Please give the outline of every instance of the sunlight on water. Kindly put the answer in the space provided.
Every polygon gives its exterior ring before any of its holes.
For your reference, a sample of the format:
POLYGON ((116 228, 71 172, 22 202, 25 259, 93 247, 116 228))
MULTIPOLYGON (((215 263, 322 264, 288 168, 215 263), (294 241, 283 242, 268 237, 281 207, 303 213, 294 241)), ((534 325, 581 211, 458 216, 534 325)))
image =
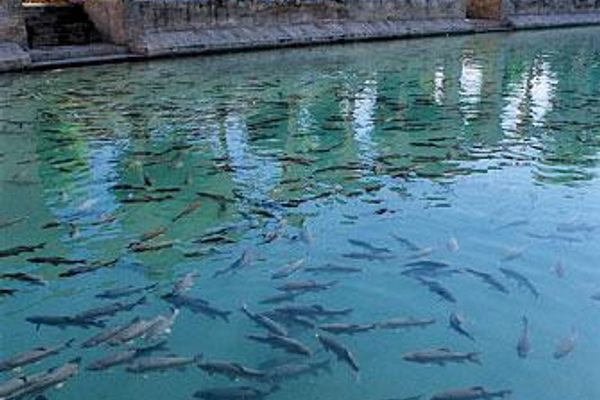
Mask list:
POLYGON ((0 399, 28 399, 42 393, 49 399, 303 399, 488 399, 493 398, 594 400, 600 398, 598 322, 600 315, 600 281, 597 270, 600 193, 598 185, 600 133, 600 29, 582 29, 456 37, 259 52, 0 76, 0 399))

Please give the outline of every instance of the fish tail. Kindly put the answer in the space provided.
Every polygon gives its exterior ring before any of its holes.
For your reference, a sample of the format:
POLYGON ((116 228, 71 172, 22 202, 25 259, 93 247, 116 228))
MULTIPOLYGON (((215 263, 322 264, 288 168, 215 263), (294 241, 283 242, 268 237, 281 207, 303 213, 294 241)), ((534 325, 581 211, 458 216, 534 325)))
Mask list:
POLYGON ((232 312, 230 311, 224 311, 219 314, 219 315, 224 321, 228 323, 230 322, 229 317, 232 312))
POLYGON ((203 358, 203 353, 200 353, 196 355, 193 358, 193 360, 194 364, 198 364, 203 358))
POLYGON ((479 365, 482 365, 482 363, 479 357, 480 354, 478 353, 469 353, 467 358, 468 358, 469 361, 479 365))

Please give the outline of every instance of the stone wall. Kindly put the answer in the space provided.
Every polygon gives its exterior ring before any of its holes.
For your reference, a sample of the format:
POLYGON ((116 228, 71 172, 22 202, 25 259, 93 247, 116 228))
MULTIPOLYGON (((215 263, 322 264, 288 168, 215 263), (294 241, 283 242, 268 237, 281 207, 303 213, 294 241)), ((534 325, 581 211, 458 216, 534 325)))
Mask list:
POLYGON ((590 24, 600 24, 600 0, 503 0, 503 13, 515 28, 540 28, 562 26, 570 26, 590 24))
POLYGON ((467 17, 475 19, 487 19, 498 20, 502 18, 502 0, 469 0, 467 6, 467 17))
POLYGON ((24 46, 26 45, 26 35, 22 17, 22 11, 21 0, 0 0, 0 42, 14 42, 24 46))

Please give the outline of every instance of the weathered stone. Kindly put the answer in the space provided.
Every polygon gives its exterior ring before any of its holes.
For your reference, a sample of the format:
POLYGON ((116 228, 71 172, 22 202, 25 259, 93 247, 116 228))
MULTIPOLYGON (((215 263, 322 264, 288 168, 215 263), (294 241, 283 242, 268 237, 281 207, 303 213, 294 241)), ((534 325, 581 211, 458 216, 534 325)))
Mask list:
POLYGON ((21 0, 2 0, 0 3, 0 42, 15 42, 22 46, 26 46, 26 34, 22 16, 22 7, 21 0))
POLYGON ((29 54, 25 51, 17 44, 13 42, 0 42, 0 72, 15 70, 20 70, 25 68, 30 65, 31 60, 29 54))

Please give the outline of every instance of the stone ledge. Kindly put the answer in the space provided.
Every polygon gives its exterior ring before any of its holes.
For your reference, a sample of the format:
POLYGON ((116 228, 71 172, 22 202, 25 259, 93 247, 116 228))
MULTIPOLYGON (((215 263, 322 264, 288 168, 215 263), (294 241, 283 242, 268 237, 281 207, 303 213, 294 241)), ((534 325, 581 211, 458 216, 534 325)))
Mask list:
POLYGON ((593 25, 600 24, 600 13, 566 13, 564 14, 527 15, 513 15, 508 18, 509 22, 517 29, 532 29, 556 27, 581 26, 586 25, 593 25))
POLYGON ((0 42, 0 72, 6 71, 17 70, 21 70, 26 68, 30 65, 31 61, 29 54, 21 48, 18 44, 11 42, 0 42))
POLYGON ((136 40, 132 47, 134 52, 150 57, 187 54, 194 54, 275 47, 309 45, 374 39, 386 39, 446 34, 453 34, 474 32, 473 26, 463 19, 445 19, 441 20, 348 22, 330 22, 273 26, 205 29, 170 32, 148 33, 136 40))

